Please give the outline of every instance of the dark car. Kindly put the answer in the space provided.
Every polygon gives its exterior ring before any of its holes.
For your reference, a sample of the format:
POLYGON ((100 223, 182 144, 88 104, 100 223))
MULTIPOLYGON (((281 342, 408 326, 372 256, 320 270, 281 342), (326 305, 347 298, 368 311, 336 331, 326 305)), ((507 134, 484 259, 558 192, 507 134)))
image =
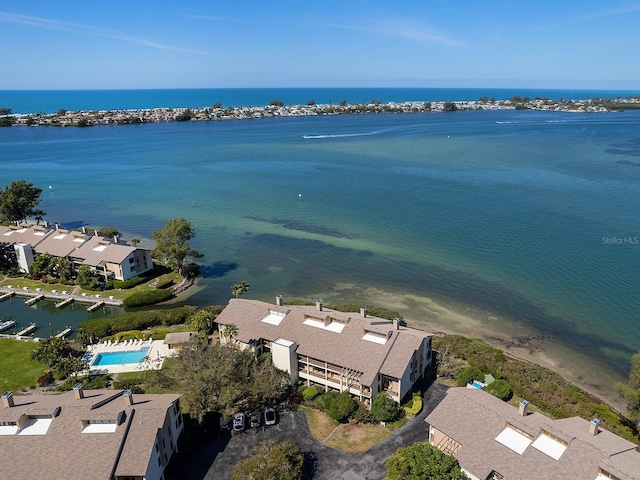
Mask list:
POLYGON ((250 413, 250 425, 252 428, 256 428, 260 427, 261 423, 261 416, 260 412, 255 411, 250 413))
POLYGON ((276 412, 277 411, 273 408, 270 407, 265 410, 265 425, 269 426, 277 424, 276 423, 277 417, 276 412))
POLYGON ((233 416, 233 430, 236 431, 241 431, 245 429, 245 417, 244 413, 241 412, 237 413, 233 416))

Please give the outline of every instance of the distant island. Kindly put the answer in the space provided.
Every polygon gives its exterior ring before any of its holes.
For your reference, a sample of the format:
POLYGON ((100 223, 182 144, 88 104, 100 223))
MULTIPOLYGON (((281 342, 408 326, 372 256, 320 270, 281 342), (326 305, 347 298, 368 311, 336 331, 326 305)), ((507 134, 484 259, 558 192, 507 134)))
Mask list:
POLYGON ((0 108, 0 126, 69 126, 84 127, 102 125, 114 125, 192 121, 208 121, 278 117, 350 114, 411 113, 489 110, 529 110, 563 112, 599 112, 622 111, 629 109, 640 109, 640 97, 605 99, 597 97, 580 100, 555 100, 542 97, 534 98, 515 96, 507 100, 498 100, 494 98, 482 97, 474 101, 436 102, 420 101, 392 102, 384 103, 375 99, 367 103, 348 103, 344 100, 337 104, 317 104, 312 100, 305 105, 285 105, 283 101, 274 100, 265 106, 224 107, 219 102, 210 107, 160 108, 125 110, 95 110, 69 111, 62 109, 52 114, 36 113, 14 114, 11 108, 0 108))

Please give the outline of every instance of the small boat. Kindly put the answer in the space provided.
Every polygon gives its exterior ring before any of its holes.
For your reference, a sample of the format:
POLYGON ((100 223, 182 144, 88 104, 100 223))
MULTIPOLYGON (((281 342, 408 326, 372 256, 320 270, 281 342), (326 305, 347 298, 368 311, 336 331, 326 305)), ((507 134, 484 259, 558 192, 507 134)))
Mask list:
POLYGON ((16 324, 17 323, 13 320, 8 320, 0 322, 0 332, 4 331, 15 326, 16 324))

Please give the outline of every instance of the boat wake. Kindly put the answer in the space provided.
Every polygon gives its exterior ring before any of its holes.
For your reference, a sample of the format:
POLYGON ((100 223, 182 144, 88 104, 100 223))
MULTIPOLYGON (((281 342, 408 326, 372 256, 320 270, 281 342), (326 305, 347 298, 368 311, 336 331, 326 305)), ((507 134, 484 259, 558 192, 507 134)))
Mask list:
POLYGON ((334 134, 312 135, 303 135, 302 138, 305 139, 318 139, 339 138, 356 137, 377 135, 383 133, 380 131, 376 131, 372 132, 361 133, 339 134, 334 134))

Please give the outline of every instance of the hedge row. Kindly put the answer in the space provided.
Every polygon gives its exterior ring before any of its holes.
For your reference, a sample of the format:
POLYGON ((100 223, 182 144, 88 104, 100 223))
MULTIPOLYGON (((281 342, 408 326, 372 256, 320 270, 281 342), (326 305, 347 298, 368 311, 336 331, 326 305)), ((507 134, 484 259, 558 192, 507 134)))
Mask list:
POLYGON ((105 290, 118 289, 129 289, 134 287, 146 281, 146 279, 139 276, 136 276, 132 278, 127 280, 111 280, 105 283, 105 290))
POLYGON ((113 316, 101 318, 96 318, 80 323, 78 328, 90 335, 100 338, 120 332, 132 330, 144 330, 155 326, 168 325, 174 325, 184 323, 196 311, 196 307, 187 306, 177 308, 160 310, 148 310, 136 312, 131 312, 113 316))
POLYGON ((171 298, 173 295, 170 290, 149 290, 135 293, 124 299, 123 303, 127 307, 135 307, 155 304, 171 298))

